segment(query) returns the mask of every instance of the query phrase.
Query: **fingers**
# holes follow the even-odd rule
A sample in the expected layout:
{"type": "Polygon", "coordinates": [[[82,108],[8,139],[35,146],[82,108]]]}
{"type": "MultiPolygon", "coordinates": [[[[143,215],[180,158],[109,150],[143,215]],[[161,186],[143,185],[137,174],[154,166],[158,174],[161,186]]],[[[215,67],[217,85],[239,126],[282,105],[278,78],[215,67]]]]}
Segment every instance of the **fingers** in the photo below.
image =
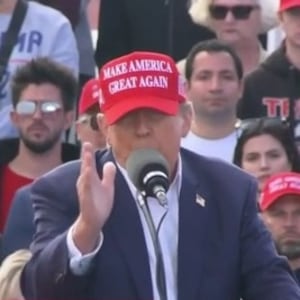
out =
{"type": "Polygon", "coordinates": [[[81,153],[81,167],[80,174],[84,174],[87,169],[95,170],[96,173],[96,166],[94,154],[94,150],[92,144],[90,143],[85,142],[84,144],[83,142],[81,153]]]}
{"type": "Polygon", "coordinates": [[[114,182],[116,173],[116,166],[111,162],[106,162],[103,167],[103,171],[102,184],[107,187],[111,187],[114,186],[114,182]]]}

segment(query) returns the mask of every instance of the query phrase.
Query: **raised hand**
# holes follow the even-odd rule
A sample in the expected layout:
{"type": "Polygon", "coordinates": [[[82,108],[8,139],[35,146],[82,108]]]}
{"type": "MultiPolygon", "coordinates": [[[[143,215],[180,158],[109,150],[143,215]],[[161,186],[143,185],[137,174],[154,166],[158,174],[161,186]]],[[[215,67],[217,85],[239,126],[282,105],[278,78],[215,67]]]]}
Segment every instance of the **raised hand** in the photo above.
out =
{"type": "Polygon", "coordinates": [[[79,216],[73,227],[73,239],[75,244],[81,252],[82,254],[90,252],[94,249],[98,242],[100,232],[102,228],[109,216],[113,205],[114,191],[114,182],[116,171],[115,165],[111,162],[106,163],[103,168],[102,180],[99,176],[97,171],[93,147],[90,143],[84,143],[82,147],[81,162],[81,168],[79,177],[77,181],[77,188],[80,210],[79,216]]]}

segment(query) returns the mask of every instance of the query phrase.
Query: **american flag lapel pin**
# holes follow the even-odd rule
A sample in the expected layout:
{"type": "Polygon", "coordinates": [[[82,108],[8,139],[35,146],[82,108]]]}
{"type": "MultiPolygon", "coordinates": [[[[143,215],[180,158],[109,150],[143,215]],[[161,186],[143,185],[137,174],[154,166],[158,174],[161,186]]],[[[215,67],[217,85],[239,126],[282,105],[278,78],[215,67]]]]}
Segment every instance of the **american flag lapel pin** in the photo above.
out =
{"type": "Polygon", "coordinates": [[[196,196],[196,203],[202,207],[205,207],[206,203],[206,200],[198,194],[196,196]]]}

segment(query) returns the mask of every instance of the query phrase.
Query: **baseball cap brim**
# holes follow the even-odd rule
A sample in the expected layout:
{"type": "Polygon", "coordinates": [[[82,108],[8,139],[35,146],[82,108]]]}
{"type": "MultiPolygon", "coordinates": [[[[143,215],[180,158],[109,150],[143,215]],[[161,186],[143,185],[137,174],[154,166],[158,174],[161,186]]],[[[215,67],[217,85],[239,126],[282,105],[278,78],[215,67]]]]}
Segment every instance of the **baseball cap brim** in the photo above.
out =
{"type": "Polygon", "coordinates": [[[284,196],[293,195],[300,196],[300,192],[295,191],[295,190],[288,192],[285,190],[280,191],[282,192],[275,193],[277,194],[273,196],[275,197],[271,197],[267,200],[269,201],[261,201],[260,205],[261,211],[265,211],[266,210],[272,205],[279,200],[280,200],[280,198],[284,196]]]}
{"type": "Polygon", "coordinates": [[[296,1],[291,1],[287,3],[282,5],[279,10],[280,12],[285,11],[289,9],[296,8],[296,7],[300,7],[300,1],[298,0],[296,1]]]}
{"type": "Polygon", "coordinates": [[[135,110],[146,108],[156,110],[163,113],[167,115],[176,115],[179,110],[179,103],[175,100],[150,96],[143,96],[143,100],[139,97],[130,97],[130,99],[124,98],[116,103],[111,107],[106,109],[105,113],[105,117],[107,121],[108,125],[116,123],[119,119],[123,117],[127,114],[135,110]]]}

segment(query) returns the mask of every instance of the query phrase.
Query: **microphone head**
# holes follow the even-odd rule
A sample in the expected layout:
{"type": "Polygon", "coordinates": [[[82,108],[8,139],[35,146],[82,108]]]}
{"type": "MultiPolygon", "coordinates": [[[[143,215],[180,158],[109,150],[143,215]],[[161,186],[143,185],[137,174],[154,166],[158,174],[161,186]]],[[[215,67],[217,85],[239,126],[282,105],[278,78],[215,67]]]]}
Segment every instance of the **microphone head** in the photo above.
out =
{"type": "Polygon", "coordinates": [[[128,158],[126,163],[126,167],[129,177],[137,189],[142,192],[145,192],[147,196],[153,196],[152,189],[152,178],[155,178],[155,182],[163,186],[166,191],[168,190],[169,186],[169,170],[168,163],[161,153],[156,150],[148,148],[142,148],[136,150],[132,152],[128,158]]]}

